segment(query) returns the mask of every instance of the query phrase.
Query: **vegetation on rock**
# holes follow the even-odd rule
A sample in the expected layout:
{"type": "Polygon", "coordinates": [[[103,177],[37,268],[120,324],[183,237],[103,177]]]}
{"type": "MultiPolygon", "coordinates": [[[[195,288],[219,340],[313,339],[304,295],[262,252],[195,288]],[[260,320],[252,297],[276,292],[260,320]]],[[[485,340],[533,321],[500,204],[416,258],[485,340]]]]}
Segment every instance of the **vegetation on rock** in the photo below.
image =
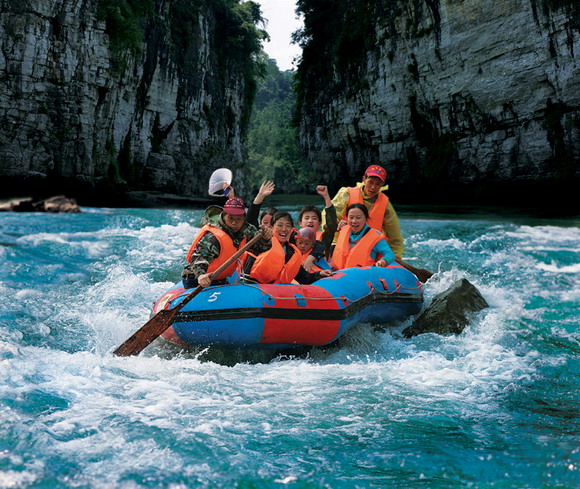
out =
{"type": "Polygon", "coordinates": [[[313,176],[302,154],[299,143],[298,129],[292,122],[295,105],[296,95],[293,89],[293,73],[289,71],[280,72],[274,60],[269,59],[267,63],[267,73],[264,79],[260,80],[249,130],[247,143],[248,153],[248,183],[253,187],[258,187],[261,182],[268,178],[284,186],[284,192],[297,192],[311,190],[313,176]]]}
{"type": "Polygon", "coordinates": [[[126,65],[123,61],[123,54],[129,52],[136,55],[141,52],[144,35],[144,28],[147,18],[153,14],[153,0],[99,0],[97,10],[97,19],[106,22],[106,31],[109,37],[111,50],[113,55],[113,63],[115,69],[121,69],[126,65]]]}

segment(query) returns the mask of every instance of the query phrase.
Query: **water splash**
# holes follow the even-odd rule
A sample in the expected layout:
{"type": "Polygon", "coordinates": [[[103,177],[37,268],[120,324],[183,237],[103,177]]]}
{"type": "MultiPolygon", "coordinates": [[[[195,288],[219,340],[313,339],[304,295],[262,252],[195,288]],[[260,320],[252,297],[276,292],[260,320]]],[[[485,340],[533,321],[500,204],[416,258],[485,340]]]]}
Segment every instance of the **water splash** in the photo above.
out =
{"type": "Polygon", "coordinates": [[[175,352],[161,344],[152,345],[138,358],[115,358],[109,352],[147,320],[151,303],[178,279],[184,255],[199,226],[200,211],[88,209],[76,216],[1,215],[0,250],[0,421],[3,433],[0,454],[0,486],[65,488],[220,487],[485,487],[505,481],[504,487],[574,487],[578,481],[578,438],[573,426],[578,417],[578,303],[578,229],[483,220],[403,219],[409,262],[439,271],[426,288],[427,302],[462,276],[474,283],[492,306],[479,314],[462,335],[446,337],[428,334],[405,340],[399,333],[406,325],[383,330],[365,324],[357,326],[334,347],[314,349],[304,356],[271,358],[196,352],[175,352]]]}

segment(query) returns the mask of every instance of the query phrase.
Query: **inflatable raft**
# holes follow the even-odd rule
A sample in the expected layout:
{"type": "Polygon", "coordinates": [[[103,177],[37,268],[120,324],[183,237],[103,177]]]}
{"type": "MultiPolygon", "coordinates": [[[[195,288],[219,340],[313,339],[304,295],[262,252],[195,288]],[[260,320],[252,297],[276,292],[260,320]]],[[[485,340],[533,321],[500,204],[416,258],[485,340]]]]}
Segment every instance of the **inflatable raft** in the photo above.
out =
{"type": "MultiPolygon", "coordinates": [[[[357,323],[386,324],[401,321],[421,310],[423,299],[423,288],[415,275],[397,264],[385,268],[377,267],[349,268],[335,273],[332,277],[324,278],[310,285],[262,284],[231,284],[206,288],[195,297],[178,312],[171,327],[162,335],[165,340],[182,345],[242,349],[284,349],[302,346],[319,346],[332,343],[357,323]]],[[[153,313],[175,306],[192,291],[183,288],[181,281],[163,295],[154,306],[153,313]]]]}

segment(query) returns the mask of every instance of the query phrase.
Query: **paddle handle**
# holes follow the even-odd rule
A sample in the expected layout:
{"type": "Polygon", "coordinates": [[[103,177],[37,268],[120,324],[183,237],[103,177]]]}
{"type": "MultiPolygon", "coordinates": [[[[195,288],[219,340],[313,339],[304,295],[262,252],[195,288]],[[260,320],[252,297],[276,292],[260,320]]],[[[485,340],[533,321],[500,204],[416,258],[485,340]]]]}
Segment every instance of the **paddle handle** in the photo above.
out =
{"type": "MultiPolygon", "coordinates": [[[[170,309],[163,309],[157,313],[112,353],[118,356],[130,356],[137,355],[165,331],[168,329],[177,313],[181,309],[203,290],[202,286],[198,285],[181,301],[177,305],[170,309]]],[[[212,278],[218,276],[224,271],[236,260],[259,240],[263,235],[263,231],[261,231],[249,241],[219,267],[209,276],[212,278]]]]}

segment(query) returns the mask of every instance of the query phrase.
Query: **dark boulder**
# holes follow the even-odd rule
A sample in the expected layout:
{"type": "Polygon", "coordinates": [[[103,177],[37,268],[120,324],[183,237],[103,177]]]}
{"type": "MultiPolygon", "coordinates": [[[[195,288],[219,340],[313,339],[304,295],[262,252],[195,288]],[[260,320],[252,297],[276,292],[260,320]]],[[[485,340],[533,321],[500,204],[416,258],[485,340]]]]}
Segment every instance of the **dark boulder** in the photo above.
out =
{"type": "Polygon", "coordinates": [[[434,297],[430,306],[420,313],[412,325],[403,330],[402,334],[406,337],[410,337],[425,333],[450,334],[460,334],[471,320],[471,315],[490,306],[475,286],[465,279],[461,279],[453,284],[450,288],[434,297]]]}

